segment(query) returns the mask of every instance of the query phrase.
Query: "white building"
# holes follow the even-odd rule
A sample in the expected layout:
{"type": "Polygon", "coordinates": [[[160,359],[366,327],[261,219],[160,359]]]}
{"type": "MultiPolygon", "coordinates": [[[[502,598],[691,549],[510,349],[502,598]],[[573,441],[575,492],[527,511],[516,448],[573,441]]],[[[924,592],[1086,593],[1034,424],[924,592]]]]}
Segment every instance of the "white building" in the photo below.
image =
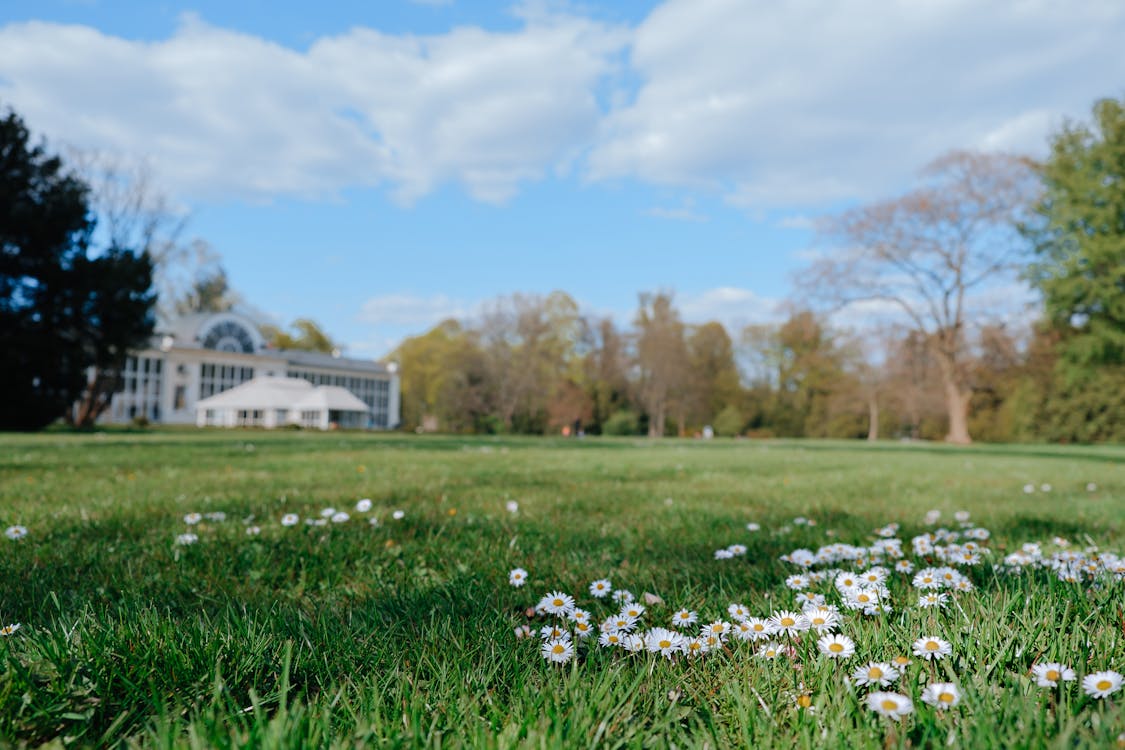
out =
{"type": "Polygon", "coordinates": [[[276,428],[291,425],[324,430],[334,427],[347,428],[363,428],[369,423],[370,408],[349,391],[339,386],[315,386],[307,380],[297,378],[261,376],[223,392],[198,401],[195,405],[197,426],[244,427],[276,428]]]}
{"type": "Polygon", "coordinates": [[[400,421],[399,379],[395,365],[304,351],[270,349],[253,321],[234,313],[216,313],[185,316],[155,335],[149,348],[129,354],[123,371],[121,387],[101,420],[112,423],[127,423],[138,418],[162,424],[197,424],[196,404],[256,378],[299,378],[315,386],[328,386],[346,390],[366,406],[368,411],[362,418],[347,417],[341,425],[375,429],[394,429],[400,421]]]}

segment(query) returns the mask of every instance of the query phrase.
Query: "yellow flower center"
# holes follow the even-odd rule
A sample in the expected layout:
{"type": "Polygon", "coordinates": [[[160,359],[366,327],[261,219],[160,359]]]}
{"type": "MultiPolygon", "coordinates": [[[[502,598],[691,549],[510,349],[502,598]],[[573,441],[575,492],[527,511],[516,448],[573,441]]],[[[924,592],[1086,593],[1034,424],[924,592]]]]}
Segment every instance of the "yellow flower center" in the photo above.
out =
{"type": "Polygon", "coordinates": [[[1096,683],[1096,688],[1100,691],[1104,691],[1110,689],[1113,683],[1109,680],[1102,680],[1096,683]]]}
{"type": "Polygon", "coordinates": [[[552,649],[553,653],[557,655],[565,652],[565,647],[561,644],[555,644],[552,649]]]}
{"type": "Polygon", "coordinates": [[[671,642],[668,640],[661,640],[659,643],[660,648],[663,649],[668,648],[671,646],[671,642]]]}
{"type": "Polygon", "coordinates": [[[812,703],[811,696],[807,695],[802,695],[797,698],[797,705],[802,708],[806,708],[810,707],[812,703]]]}
{"type": "Polygon", "coordinates": [[[884,673],[879,667],[873,667],[869,670],[868,675],[869,679],[877,680],[882,678],[884,673]]]}
{"type": "Polygon", "coordinates": [[[764,631],[765,627],[760,623],[755,623],[752,627],[756,632],[760,632],[764,631]]]}
{"type": "Polygon", "coordinates": [[[559,598],[557,598],[553,600],[553,605],[557,607],[560,607],[564,605],[564,601],[559,598]]]}
{"type": "Polygon", "coordinates": [[[1046,672],[1046,676],[1047,680],[1052,681],[1058,681],[1061,675],[1057,670],[1051,669],[1046,672]]]}
{"type": "Polygon", "coordinates": [[[954,694],[948,692],[944,692],[939,695],[939,702],[946,703],[952,703],[955,698],[954,694]]]}
{"type": "Polygon", "coordinates": [[[790,627],[795,624],[795,620],[789,617],[785,617],[780,620],[781,625],[785,627],[790,627]]]}
{"type": "Polygon", "coordinates": [[[925,643],[925,649],[929,651],[936,651],[940,649],[940,645],[936,641],[930,640],[925,643]]]}
{"type": "Polygon", "coordinates": [[[825,623],[825,619],[822,617],[814,617],[811,622],[815,625],[822,625],[825,623]]]}
{"type": "Polygon", "coordinates": [[[835,653],[842,652],[844,649],[843,645],[837,642],[835,642],[829,645],[829,650],[835,653]]]}
{"type": "Polygon", "coordinates": [[[868,595],[864,594],[860,594],[857,598],[858,601],[863,602],[867,602],[871,599],[868,595]]]}
{"type": "Polygon", "coordinates": [[[897,702],[889,699],[882,700],[881,707],[886,711],[892,711],[896,710],[898,706],[897,702]]]}
{"type": "Polygon", "coordinates": [[[896,664],[901,665],[905,665],[909,664],[909,659],[904,656],[896,656],[894,660],[896,664]]]}

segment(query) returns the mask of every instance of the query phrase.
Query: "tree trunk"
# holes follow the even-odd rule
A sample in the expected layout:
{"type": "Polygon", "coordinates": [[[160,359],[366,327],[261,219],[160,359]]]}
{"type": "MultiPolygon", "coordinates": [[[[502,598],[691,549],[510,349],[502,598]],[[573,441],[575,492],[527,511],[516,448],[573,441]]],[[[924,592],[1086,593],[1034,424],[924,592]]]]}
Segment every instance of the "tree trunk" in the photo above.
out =
{"type": "Polygon", "coordinates": [[[650,438],[654,437],[658,438],[663,437],[665,426],[665,408],[662,406],[657,409],[655,413],[651,415],[648,434],[650,438]]]}
{"type": "Polygon", "coordinates": [[[879,434],[879,410],[878,401],[874,394],[871,394],[868,399],[869,427],[867,438],[868,441],[874,441],[878,440],[879,434]]]}
{"type": "Polygon", "coordinates": [[[957,444],[969,444],[973,441],[968,430],[968,421],[970,400],[972,395],[972,390],[959,382],[956,376],[956,365],[946,357],[939,354],[939,362],[944,388],[946,405],[949,422],[949,429],[945,440],[950,443],[957,444]]]}

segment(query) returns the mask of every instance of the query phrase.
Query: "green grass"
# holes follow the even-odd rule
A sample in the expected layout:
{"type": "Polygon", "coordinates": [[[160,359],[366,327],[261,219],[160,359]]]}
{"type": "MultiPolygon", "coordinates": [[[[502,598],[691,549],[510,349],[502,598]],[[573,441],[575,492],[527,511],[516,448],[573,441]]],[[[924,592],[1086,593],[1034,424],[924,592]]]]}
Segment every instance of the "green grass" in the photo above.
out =
{"type": "Polygon", "coordinates": [[[690,663],[592,648],[574,663],[554,668],[539,657],[537,640],[517,641],[512,630],[547,590],[569,591],[598,618],[611,610],[587,594],[589,581],[606,576],[621,588],[659,594],[667,605],[651,607],[645,625],[666,625],[672,611],[686,605],[711,621],[737,600],[760,616],[792,603],[781,554],[837,541],[869,545],[874,527],[897,520],[907,550],[927,511],[971,510],[974,521],[992,531],[993,560],[1029,541],[1048,542],[1055,535],[1125,553],[1125,448],[873,445],[839,442],[667,442],[167,431],[147,434],[0,436],[0,527],[22,523],[31,533],[17,542],[0,539],[0,624],[23,623],[0,647],[0,743],[175,746],[722,747],[1112,747],[1125,728],[1124,693],[1096,702],[1074,685],[1057,693],[1036,689],[1027,672],[1036,660],[1066,660],[1080,673],[1125,668],[1124,585],[1090,587],[1064,583],[1041,571],[998,577],[985,565],[970,571],[978,590],[939,613],[918,609],[907,577],[892,578],[894,613],[873,619],[848,614],[843,630],[857,641],[858,656],[841,666],[799,648],[799,663],[757,659],[747,643],[690,663]],[[954,656],[932,668],[915,660],[896,689],[913,696],[917,711],[899,725],[873,715],[843,677],[862,661],[909,653],[911,641],[931,632],[953,642],[954,656]],[[921,690],[936,676],[959,683],[964,702],[943,716],[917,701],[921,690]],[[283,528],[278,521],[287,511],[313,517],[328,505],[353,512],[348,524],[283,528]],[[195,526],[198,544],[175,546],[185,513],[225,511],[228,520],[195,526]],[[715,561],[713,551],[738,541],[749,547],[746,557],[715,561]],[[526,588],[510,588],[506,573],[517,565],[531,572],[526,588]],[[795,694],[808,691],[814,711],[796,709],[795,694]],[[375,501],[369,515],[352,511],[361,496],[375,501]],[[1052,484],[1051,492],[1023,493],[1025,483],[1052,484]],[[792,526],[795,515],[816,519],[816,527],[792,526]],[[520,502],[517,516],[503,508],[509,499],[520,502]]]}

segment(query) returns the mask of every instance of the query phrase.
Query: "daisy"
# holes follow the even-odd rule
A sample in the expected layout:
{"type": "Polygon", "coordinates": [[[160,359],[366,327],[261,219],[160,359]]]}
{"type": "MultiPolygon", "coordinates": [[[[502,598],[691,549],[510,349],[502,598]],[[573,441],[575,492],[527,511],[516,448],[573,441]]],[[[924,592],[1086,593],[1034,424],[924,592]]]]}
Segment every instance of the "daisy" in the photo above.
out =
{"type": "Polygon", "coordinates": [[[812,591],[804,591],[798,593],[795,597],[796,605],[803,608],[810,607],[820,607],[826,605],[826,600],[824,595],[816,593],[812,591]]]}
{"type": "Polygon", "coordinates": [[[782,651],[782,646],[776,642],[771,642],[758,647],[757,656],[766,659],[774,659],[781,655],[782,651]]]}
{"type": "Polygon", "coordinates": [[[798,574],[786,577],[785,584],[788,588],[799,591],[807,588],[810,584],[808,577],[798,574]]]}
{"type": "Polygon", "coordinates": [[[1041,687],[1057,687],[1060,681],[1073,681],[1077,678],[1074,670],[1068,666],[1060,663],[1044,663],[1040,664],[1036,664],[1032,667],[1031,671],[1036,680],[1037,685],[1041,687]]]}
{"type": "Polygon", "coordinates": [[[524,624],[516,627],[514,631],[516,638],[522,640],[530,637],[532,632],[529,625],[524,624]]]}
{"type": "Polygon", "coordinates": [[[612,590],[612,585],[610,581],[606,579],[600,579],[592,582],[589,586],[589,593],[596,598],[603,598],[610,594],[612,590]]]}
{"type": "Polygon", "coordinates": [[[1096,698],[1105,698],[1119,690],[1123,681],[1123,675],[1114,671],[1108,670],[1087,675],[1080,683],[1087,695],[1096,698]]]}
{"type": "Polygon", "coordinates": [[[941,608],[945,606],[949,598],[948,594],[941,592],[930,591],[920,596],[918,603],[918,607],[923,608],[927,608],[936,607],[941,608]]]}
{"type": "Polygon", "coordinates": [[[583,639],[588,637],[594,633],[594,629],[588,620],[581,620],[574,623],[575,634],[578,638],[583,639]]]}
{"type": "Polygon", "coordinates": [[[551,662],[560,664],[568,662],[573,658],[574,650],[572,643],[568,640],[555,640],[544,643],[541,649],[541,653],[543,658],[551,662]]]}
{"type": "Polygon", "coordinates": [[[570,640],[571,636],[567,630],[555,625],[547,625],[540,629],[539,634],[540,638],[545,641],[564,640],[570,640]]]}
{"type": "Polygon", "coordinates": [[[748,531],[755,532],[760,530],[760,524],[752,522],[747,523],[746,527],[748,531]]]}
{"type": "Polygon", "coordinates": [[[900,675],[900,671],[890,664],[883,662],[872,662],[857,668],[852,674],[852,679],[855,684],[860,686],[869,685],[888,686],[897,680],[900,675]]]}
{"type": "Polygon", "coordinates": [[[635,620],[639,619],[643,615],[646,610],[645,606],[635,603],[631,603],[621,609],[620,615],[635,620]]]}
{"type": "Polygon", "coordinates": [[[336,514],[336,508],[329,507],[324,509],[320,512],[320,516],[324,518],[329,518],[336,514]]]}
{"type": "Polygon", "coordinates": [[[648,651],[670,658],[676,653],[682,650],[684,637],[681,633],[658,627],[650,630],[646,635],[646,647],[648,651]]]}
{"type": "Polygon", "coordinates": [[[260,527],[256,526],[250,526],[246,528],[246,534],[249,536],[254,536],[259,535],[261,531],[260,527]]]}
{"type": "Polygon", "coordinates": [[[672,616],[672,623],[673,627],[683,627],[692,625],[696,623],[698,619],[698,613],[685,609],[681,609],[672,616]]]}
{"type": "Polygon", "coordinates": [[[729,545],[727,549],[732,555],[737,556],[745,555],[748,548],[744,545],[738,543],[729,545]]]}
{"type": "Polygon", "coordinates": [[[686,638],[683,649],[686,654],[690,657],[696,657],[701,656],[708,651],[702,639],[698,638],[686,638]]]}
{"type": "Polygon", "coordinates": [[[623,645],[623,639],[626,635],[619,631],[613,630],[615,631],[603,631],[598,640],[599,646],[606,647],[618,647],[623,645]]]}
{"type": "Polygon", "coordinates": [[[743,621],[749,617],[749,611],[741,604],[733,603],[728,606],[727,610],[732,619],[739,621],[743,621]]]}
{"type": "Polygon", "coordinates": [[[202,519],[202,515],[197,512],[193,512],[185,515],[183,518],[184,523],[188,525],[194,525],[199,524],[202,519]]]}
{"type": "Polygon", "coordinates": [[[942,710],[956,706],[959,702],[961,697],[959,690],[955,684],[951,683],[933,683],[926,687],[921,694],[921,700],[930,705],[942,710]]]}
{"type": "Polygon", "coordinates": [[[713,636],[724,642],[732,627],[727,623],[723,621],[715,621],[706,625],[702,628],[701,635],[706,636],[713,636]]]}
{"type": "Polygon", "coordinates": [[[565,593],[556,591],[548,594],[542,598],[538,606],[545,612],[551,614],[567,616],[574,610],[575,604],[573,597],[565,593]]]}
{"type": "Polygon", "coordinates": [[[818,607],[805,610],[804,614],[809,622],[811,628],[820,633],[827,633],[832,631],[839,623],[839,617],[837,613],[825,608],[818,607]]]}
{"type": "Polygon", "coordinates": [[[913,703],[907,696],[895,693],[883,692],[872,692],[867,697],[867,704],[870,709],[881,715],[897,720],[913,712],[913,703]]]}
{"type": "Polygon", "coordinates": [[[590,613],[587,611],[576,607],[570,615],[570,619],[576,622],[588,622],[590,618],[590,613]]]}
{"type": "Polygon", "coordinates": [[[915,641],[913,645],[913,653],[917,656],[931,660],[944,658],[952,653],[951,644],[948,642],[934,636],[926,636],[915,641]]]}
{"type": "Polygon", "coordinates": [[[817,645],[821,652],[830,658],[839,659],[844,659],[849,658],[855,654],[855,644],[853,640],[847,636],[840,634],[835,635],[826,635],[822,637],[817,641],[817,645]]]}
{"type": "Polygon", "coordinates": [[[355,506],[355,510],[360,513],[365,513],[370,511],[373,505],[372,500],[367,498],[363,498],[358,501],[355,506]]]}
{"type": "Polygon", "coordinates": [[[620,589],[613,591],[612,597],[615,602],[622,603],[628,603],[633,602],[635,598],[631,591],[620,589]]]}
{"type": "Polygon", "coordinates": [[[198,536],[193,533],[185,533],[176,536],[175,541],[177,545],[185,546],[193,544],[198,541],[198,536]]]}
{"type": "Polygon", "coordinates": [[[17,623],[12,623],[8,625],[0,628],[0,636],[7,637],[13,634],[21,628],[21,624],[17,623]]]}
{"type": "Polygon", "coordinates": [[[938,577],[933,569],[925,569],[917,573],[912,580],[912,584],[915,588],[928,589],[938,589],[942,587],[942,582],[938,577]]]}
{"type": "Polygon", "coordinates": [[[335,524],[343,523],[349,520],[350,518],[349,514],[343,511],[340,511],[333,514],[330,519],[335,524]]]}
{"type": "Polygon", "coordinates": [[[394,510],[391,517],[395,520],[402,520],[405,516],[405,512],[401,510],[394,510]]]}
{"type": "Polygon", "coordinates": [[[213,512],[209,512],[204,515],[209,520],[216,522],[222,522],[226,520],[226,516],[225,512],[219,511],[215,511],[213,512]]]}
{"type": "Polygon", "coordinates": [[[808,619],[803,615],[795,612],[787,611],[775,611],[769,620],[778,633],[783,633],[788,636],[794,636],[798,634],[802,631],[808,629],[810,625],[808,619]]]}
{"type": "Polygon", "coordinates": [[[505,505],[506,511],[511,514],[517,514],[519,510],[519,505],[517,501],[513,500],[508,500],[505,505]]]}
{"type": "Polygon", "coordinates": [[[635,619],[620,615],[616,615],[602,624],[602,630],[610,630],[620,632],[626,632],[632,629],[636,622],[635,619]]]}
{"type": "Polygon", "coordinates": [[[748,618],[743,624],[747,625],[752,635],[752,640],[760,640],[768,637],[774,634],[776,630],[772,624],[767,620],[762,618],[748,618]]]}
{"type": "Polygon", "coordinates": [[[289,513],[282,516],[281,523],[282,525],[288,527],[296,525],[300,520],[298,514],[289,513]]]}
{"type": "Polygon", "coordinates": [[[514,587],[522,587],[526,582],[528,576],[528,572],[521,568],[515,568],[509,572],[509,583],[514,587]]]}
{"type": "Polygon", "coordinates": [[[9,539],[14,541],[25,537],[28,533],[27,528],[21,525],[14,525],[9,527],[5,531],[5,536],[9,539]]]}

